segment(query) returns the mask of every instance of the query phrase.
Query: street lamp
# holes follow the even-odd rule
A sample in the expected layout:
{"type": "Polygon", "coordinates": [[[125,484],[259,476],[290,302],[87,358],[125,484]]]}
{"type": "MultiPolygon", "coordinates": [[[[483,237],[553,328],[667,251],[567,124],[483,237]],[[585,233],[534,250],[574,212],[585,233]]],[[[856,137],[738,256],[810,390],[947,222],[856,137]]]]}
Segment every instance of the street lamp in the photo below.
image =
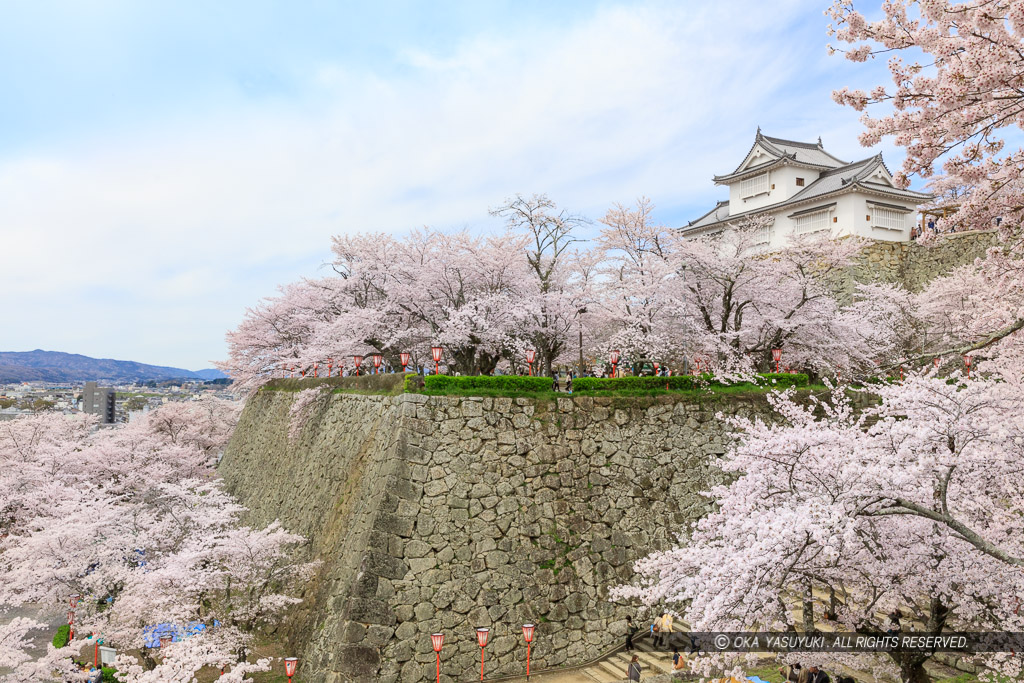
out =
{"type": "Polygon", "coordinates": [[[357,377],[359,374],[360,366],[363,360],[363,356],[357,355],[353,356],[357,377]]]}
{"type": "Polygon", "coordinates": [[[529,373],[531,377],[533,373],[532,367],[535,360],[535,353],[536,353],[534,349],[528,349],[526,352],[526,359],[529,365],[529,373]]]}
{"type": "Polygon", "coordinates": [[[484,649],[487,644],[489,633],[489,629],[484,627],[476,628],[476,632],[478,643],[481,649],[481,675],[480,680],[484,681],[484,649]]]}
{"type": "Polygon", "coordinates": [[[620,350],[612,350],[610,353],[610,361],[613,367],[613,378],[617,376],[617,365],[619,361],[620,357],[620,350]]]}
{"type": "Polygon", "coordinates": [[[526,676],[528,682],[530,675],[530,648],[534,635],[535,625],[531,623],[523,624],[522,630],[523,629],[524,638],[527,644],[527,657],[526,676]]]}
{"type": "Polygon", "coordinates": [[[69,627],[69,642],[74,639],[74,611],[69,610],[67,614],[67,619],[69,627]]]}
{"type": "Polygon", "coordinates": [[[292,678],[296,672],[298,659],[295,657],[289,657],[284,659],[285,672],[288,679],[290,683],[292,678]]]}
{"type": "Polygon", "coordinates": [[[968,354],[963,356],[964,361],[967,371],[967,379],[970,379],[971,368],[971,364],[972,358],[968,354]]]}
{"type": "Polygon", "coordinates": [[[435,633],[431,635],[432,646],[436,655],[437,667],[437,683],[440,683],[440,654],[444,640],[444,634],[440,633],[435,633]]]}
{"type": "Polygon", "coordinates": [[[376,353],[371,356],[375,370],[375,374],[379,374],[380,369],[382,362],[382,354],[376,353]]]}
{"type": "Polygon", "coordinates": [[[776,374],[780,373],[780,365],[782,352],[781,348],[772,349],[772,357],[776,364],[776,374]]]}
{"type": "Polygon", "coordinates": [[[332,357],[327,359],[328,369],[328,373],[327,377],[331,377],[332,376],[333,368],[333,361],[332,357]]]}
{"type": "Polygon", "coordinates": [[[411,357],[410,353],[402,352],[400,356],[401,363],[403,367],[403,377],[406,373],[406,369],[411,357]]]}
{"type": "Polygon", "coordinates": [[[438,346],[432,346],[431,349],[432,358],[435,363],[435,374],[439,374],[439,362],[441,358],[442,354],[442,347],[438,346]]]}

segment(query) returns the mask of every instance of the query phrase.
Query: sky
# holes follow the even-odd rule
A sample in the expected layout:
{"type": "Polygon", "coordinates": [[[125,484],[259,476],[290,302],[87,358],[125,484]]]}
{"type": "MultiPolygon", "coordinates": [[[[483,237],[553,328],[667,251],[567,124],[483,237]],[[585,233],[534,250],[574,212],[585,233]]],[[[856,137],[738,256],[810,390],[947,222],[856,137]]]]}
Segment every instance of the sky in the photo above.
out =
{"type": "Polygon", "coordinates": [[[226,356],[225,332],[239,323],[246,309],[288,281],[330,274],[330,236],[358,232],[402,233],[417,228],[500,230],[487,211],[515,193],[545,193],[568,210],[598,220],[612,203],[651,197],[659,222],[680,226],[704,213],[727,194],[710,177],[733,170],[749,149],[758,125],[768,135],[812,142],[821,136],[828,151],[850,161],[882,152],[891,171],[903,160],[895,147],[860,148],[858,113],[831,102],[832,89],[888,83],[884,62],[854,64],[827,53],[825,2],[795,0],[632,2],[509,1],[424,2],[118,1],[25,3],[0,1],[0,351],[45,349],[199,370],[226,356]]]}

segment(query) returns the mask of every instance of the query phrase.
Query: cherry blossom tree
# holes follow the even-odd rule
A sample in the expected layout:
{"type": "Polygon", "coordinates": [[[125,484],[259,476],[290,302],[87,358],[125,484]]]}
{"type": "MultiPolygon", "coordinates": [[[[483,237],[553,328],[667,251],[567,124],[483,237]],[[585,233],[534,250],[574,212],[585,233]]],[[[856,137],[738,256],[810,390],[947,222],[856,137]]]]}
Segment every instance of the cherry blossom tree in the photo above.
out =
{"type": "Polygon", "coordinates": [[[653,204],[647,197],[640,197],[633,209],[616,203],[600,221],[604,225],[596,241],[602,257],[601,304],[607,322],[614,331],[607,340],[607,346],[619,349],[627,359],[640,360],[647,358],[667,359],[676,356],[681,361],[679,336],[671,332],[682,324],[678,315],[680,301],[677,288],[679,273],[684,266],[679,255],[680,239],[674,231],[655,222],[653,218],[653,204]]]}
{"type": "MultiPolygon", "coordinates": [[[[731,480],[710,490],[715,510],[696,524],[674,549],[649,556],[636,564],[639,581],[612,591],[617,598],[676,605],[693,631],[811,628],[831,617],[836,630],[880,635],[889,627],[885,615],[898,609],[921,630],[1016,631],[1023,625],[1014,603],[1005,599],[1024,590],[1024,510],[1019,466],[1024,440],[1021,423],[1005,419],[1022,405],[1020,384],[915,375],[904,383],[877,387],[881,405],[857,412],[844,392],[836,390],[829,402],[801,405],[785,394],[773,398],[780,420],[771,423],[747,419],[731,420],[740,431],[739,443],[726,454],[722,467],[731,480]]],[[[924,655],[897,653],[872,664],[905,681],[927,681],[924,655]]],[[[1007,675],[1019,675],[1020,661],[991,658],[985,661],[1007,675]]],[[[821,653],[822,661],[851,664],[845,656],[821,653]]],[[[724,666],[723,658],[704,658],[697,667],[724,666]]]]}
{"type": "Polygon", "coordinates": [[[947,219],[967,230],[994,226],[997,221],[1019,226],[1024,204],[1024,187],[1020,182],[1024,164],[1024,150],[1006,147],[1005,129],[1024,127],[1024,55],[1024,8],[1014,0],[978,0],[969,2],[893,0],[882,5],[883,17],[870,22],[851,0],[836,0],[827,13],[833,21],[828,30],[838,41],[852,46],[844,52],[849,60],[861,62],[882,54],[891,54],[888,64],[893,84],[889,89],[881,84],[868,91],[843,88],[833,93],[836,101],[864,112],[861,142],[869,147],[889,135],[906,150],[906,158],[894,181],[905,186],[913,175],[929,178],[938,173],[939,163],[947,182],[967,189],[960,210],[947,219]],[[882,108],[876,116],[869,113],[882,108]]]}
{"type": "Polygon", "coordinates": [[[508,200],[500,207],[490,210],[492,215],[505,217],[510,230],[526,236],[526,243],[523,251],[530,276],[529,282],[524,282],[520,292],[520,307],[525,300],[528,313],[528,335],[545,374],[551,374],[552,363],[558,360],[569,344],[569,334],[585,307],[580,291],[573,289],[572,259],[568,250],[577,239],[573,232],[587,223],[586,219],[558,209],[556,204],[545,195],[535,195],[527,198],[519,194],[508,200]]]}
{"type": "MultiPolygon", "coordinates": [[[[303,540],[274,524],[262,530],[239,524],[244,509],[223,490],[213,468],[216,454],[224,445],[238,414],[237,403],[207,399],[165,406],[130,424],[95,431],[93,419],[46,414],[5,422],[0,430],[0,510],[0,558],[5,580],[0,586],[0,609],[36,604],[52,609],[66,608],[70,595],[82,596],[75,609],[77,634],[98,633],[127,654],[119,674],[124,681],[187,680],[203,666],[231,666],[238,681],[245,672],[267,667],[267,663],[248,662],[251,645],[260,628],[298,600],[288,592],[308,577],[314,566],[294,560],[303,540]],[[159,623],[174,623],[191,636],[155,658],[144,647],[143,628],[159,623]],[[141,648],[145,655],[138,662],[129,652],[141,648]]],[[[63,670],[87,641],[81,637],[35,661],[25,656],[25,633],[38,624],[17,618],[0,630],[0,659],[14,667],[17,680],[50,680],[63,670]]]]}

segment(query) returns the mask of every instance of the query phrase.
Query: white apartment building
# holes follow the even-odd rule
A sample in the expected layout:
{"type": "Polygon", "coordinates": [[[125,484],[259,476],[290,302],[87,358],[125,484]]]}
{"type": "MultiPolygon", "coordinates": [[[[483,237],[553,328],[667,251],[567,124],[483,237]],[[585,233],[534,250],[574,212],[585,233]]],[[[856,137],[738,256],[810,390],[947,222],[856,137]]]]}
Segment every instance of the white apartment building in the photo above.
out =
{"type": "Polygon", "coordinates": [[[763,213],[773,217],[775,223],[761,231],[758,240],[770,248],[782,245],[790,235],[829,230],[832,236],[854,235],[884,241],[908,241],[916,221],[917,206],[931,199],[930,195],[895,187],[880,154],[860,161],[848,163],[825,151],[819,138],[818,143],[805,143],[764,136],[759,127],[752,147],[741,164],[731,173],[714,177],[714,183],[729,187],[729,199],[718,203],[712,210],[681,228],[683,234],[695,236],[717,232],[750,216],[763,213]]]}

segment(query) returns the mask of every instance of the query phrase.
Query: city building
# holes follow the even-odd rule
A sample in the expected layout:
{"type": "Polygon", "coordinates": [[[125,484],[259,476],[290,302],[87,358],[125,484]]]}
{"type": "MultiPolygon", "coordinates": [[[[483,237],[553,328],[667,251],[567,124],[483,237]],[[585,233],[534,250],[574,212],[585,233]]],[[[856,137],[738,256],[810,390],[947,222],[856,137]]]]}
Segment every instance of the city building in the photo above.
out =
{"type": "Polygon", "coordinates": [[[744,217],[767,213],[775,221],[758,232],[757,241],[770,247],[781,246],[789,236],[829,230],[832,236],[854,235],[884,241],[909,241],[919,205],[931,199],[930,195],[895,187],[880,154],[856,162],[848,163],[827,152],[819,139],[817,143],[799,142],[764,136],[758,128],[752,148],[733,172],[713,177],[715,184],[728,186],[729,196],[705,214],[682,228],[682,234],[695,236],[714,233],[741,222],[744,217]]]}
{"type": "Polygon", "coordinates": [[[115,420],[116,389],[98,387],[96,382],[86,382],[83,392],[83,413],[100,415],[100,422],[106,424],[113,424],[115,420]]]}

